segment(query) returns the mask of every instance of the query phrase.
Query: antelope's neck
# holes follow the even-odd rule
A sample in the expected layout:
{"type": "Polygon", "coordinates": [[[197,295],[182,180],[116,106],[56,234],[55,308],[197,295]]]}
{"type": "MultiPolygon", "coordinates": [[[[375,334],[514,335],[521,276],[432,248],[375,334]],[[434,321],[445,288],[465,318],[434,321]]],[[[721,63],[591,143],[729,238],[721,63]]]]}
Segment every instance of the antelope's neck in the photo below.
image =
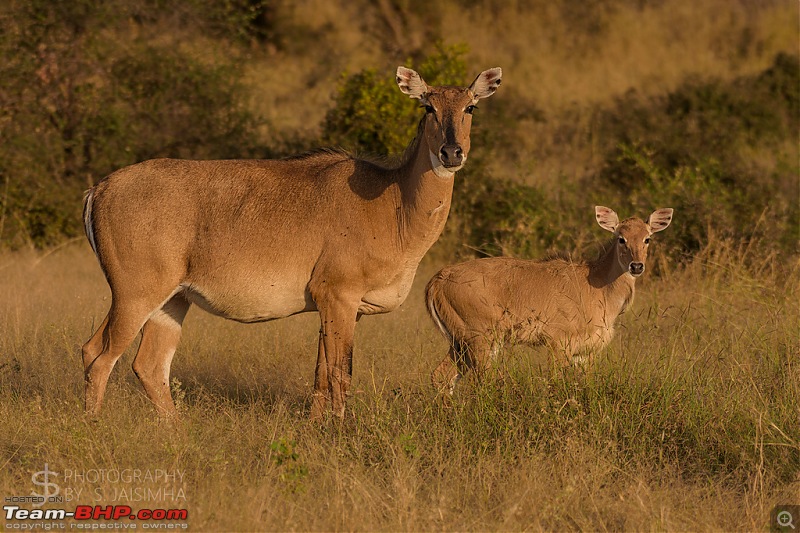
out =
{"type": "Polygon", "coordinates": [[[397,210],[400,247],[417,259],[421,257],[439,237],[443,229],[450,211],[455,173],[445,170],[434,155],[424,137],[424,131],[420,131],[421,138],[415,141],[414,150],[399,170],[398,180],[400,195],[397,210]]]}
{"type": "Polygon", "coordinates": [[[612,241],[602,256],[590,265],[589,276],[590,285],[604,292],[605,300],[617,313],[623,313],[633,300],[635,293],[635,278],[624,269],[617,258],[616,243],[612,241]]]}

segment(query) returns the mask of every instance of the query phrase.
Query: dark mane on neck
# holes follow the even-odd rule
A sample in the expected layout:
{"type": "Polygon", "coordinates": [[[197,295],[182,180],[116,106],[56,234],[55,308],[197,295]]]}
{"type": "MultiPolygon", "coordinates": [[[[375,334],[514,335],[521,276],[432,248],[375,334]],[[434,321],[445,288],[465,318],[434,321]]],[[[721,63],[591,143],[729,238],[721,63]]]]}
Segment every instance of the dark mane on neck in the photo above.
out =
{"type": "Polygon", "coordinates": [[[344,149],[340,148],[324,147],[326,148],[317,148],[298,154],[285,157],[282,160],[303,160],[327,156],[343,159],[351,159],[354,157],[344,149]]]}
{"type": "Polygon", "coordinates": [[[574,257],[573,257],[572,253],[564,250],[558,250],[554,251],[550,251],[543,256],[540,261],[563,261],[571,263],[581,262],[574,257]]]}
{"type": "Polygon", "coordinates": [[[617,241],[617,237],[615,235],[600,245],[598,253],[594,259],[586,261],[590,269],[593,270],[603,264],[610,254],[614,253],[614,247],[617,241]]]}
{"type": "Polygon", "coordinates": [[[363,161],[377,166],[387,170],[400,169],[413,161],[422,138],[424,129],[425,115],[419,121],[415,136],[410,142],[401,155],[396,155],[378,156],[371,154],[353,154],[342,148],[336,147],[326,147],[313,149],[299,154],[284,157],[283,160],[303,160],[324,157],[329,157],[341,160],[353,159],[363,161]]]}

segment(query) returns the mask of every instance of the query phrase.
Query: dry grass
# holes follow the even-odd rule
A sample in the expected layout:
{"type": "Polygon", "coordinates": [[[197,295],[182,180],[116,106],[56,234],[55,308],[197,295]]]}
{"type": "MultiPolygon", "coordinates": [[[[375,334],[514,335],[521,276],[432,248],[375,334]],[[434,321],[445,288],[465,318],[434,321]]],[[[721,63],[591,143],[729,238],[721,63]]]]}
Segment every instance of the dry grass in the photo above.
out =
{"type": "MultiPolygon", "coordinates": [[[[643,278],[634,308],[622,318],[621,333],[586,376],[550,367],[546,352],[519,348],[509,350],[504,361],[508,375],[504,383],[466,384],[450,403],[438,402],[427,378],[446,350],[444,343],[427,319],[421,299],[422,286],[437,265],[425,263],[410,298],[396,313],[364,319],[358,327],[353,395],[347,420],[316,425],[307,422],[317,329],[316,316],[308,315],[262,325],[239,325],[191,310],[173,369],[174,387],[184,419],[177,429],[158,422],[130,368],[130,350],[113,373],[102,416],[93,422],[82,417],[82,372],[78,348],[107,310],[109,293],[88,246],[71,246],[48,256],[18,254],[0,256],[0,415],[2,419],[0,493],[19,496],[33,489],[29,477],[47,462],[54,471],[125,468],[183,470],[186,501],[155,502],[160,506],[189,508],[189,525],[196,530],[746,530],[764,529],[771,506],[797,500],[800,489],[800,348],[798,344],[800,268],[776,257],[760,258],[755,250],[716,243],[688,266],[661,264],[662,278],[643,278]]],[[[115,503],[110,495],[124,483],[72,483],[72,489],[104,490],[105,500],[75,503],[115,503]]],[[[133,502],[135,507],[155,507],[154,502],[133,502]]]]}

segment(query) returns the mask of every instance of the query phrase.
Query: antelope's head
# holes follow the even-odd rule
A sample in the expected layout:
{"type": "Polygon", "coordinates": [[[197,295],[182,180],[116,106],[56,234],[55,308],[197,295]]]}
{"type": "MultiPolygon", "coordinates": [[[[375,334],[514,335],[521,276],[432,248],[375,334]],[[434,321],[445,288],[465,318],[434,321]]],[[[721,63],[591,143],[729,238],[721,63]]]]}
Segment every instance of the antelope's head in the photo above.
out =
{"type": "Polygon", "coordinates": [[[467,159],[470,147],[470,133],[472,114],[479,100],[490,96],[494,93],[501,82],[502,70],[498,67],[481,72],[468,88],[445,86],[432,87],[427,84],[416,71],[401,66],[397,68],[396,80],[401,91],[412,98],[419,100],[426,111],[424,132],[425,140],[430,150],[430,157],[433,170],[439,177],[452,177],[453,173],[461,169],[467,159]]]}
{"type": "Polygon", "coordinates": [[[644,272],[647,254],[652,234],[668,227],[672,219],[673,208],[660,208],[653,212],[646,221],[633,217],[620,222],[617,215],[612,209],[601,206],[595,206],[596,220],[602,228],[614,233],[616,240],[616,256],[623,271],[627,272],[634,277],[638,277],[644,272]]]}

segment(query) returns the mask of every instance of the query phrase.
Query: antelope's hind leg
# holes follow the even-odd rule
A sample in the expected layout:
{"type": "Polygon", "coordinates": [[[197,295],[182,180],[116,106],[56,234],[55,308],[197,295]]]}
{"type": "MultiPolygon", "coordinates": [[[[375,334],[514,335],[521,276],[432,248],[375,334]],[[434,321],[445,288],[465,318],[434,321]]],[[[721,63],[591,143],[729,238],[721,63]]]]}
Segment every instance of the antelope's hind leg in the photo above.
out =
{"type": "Polygon", "coordinates": [[[174,296],[149,318],[142,328],[142,339],[132,366],[135,373],[141,382],[149,399],[155,406],[160,416],[175,417],[177,413],[171,394],[169,380],[171,363],[181,336],[182,323],[191,304],[184,295],[179,293],[174,296]]]}
{"type": "Polygon", "coordinates": [[[108,326],[111,313],[110,310],[99,327],[88,341],[82,346],[82,356],[84,368],[85,386],[85,411],[89,414],[96,414],[99,409],[106,386],[106,382],[116,360],[100,359],[100,355],[107,351],[108,341],[108,326]]]}
{"type": "Polygon", "coordinates": [[[431,374],[431,378],[434,388],[441,394],[448,393],[451,395],[454,393],[455,387],[461,375],[455,363],[458,359],[458,355],[455,347],[451,347],[448,353],[442,361],[431,374]]]}
{"type": "MultiPolygon", "coordinates": [[[[495,354],[493,338],[491,334],[481,333],[476,333],[468,341],[464,343],[465,348],[462,349],[462,359],[464,367],[472,369],[479,382],[485,379],[490,375],[495,354]]],[[[463,367],[459,364],[459,370],[463,367]]]]}
{"type": "Polygon", "coordinates": [[[491,368],[495,353],[494,344],[483,335],[475,335],[471,339],[463,341],[454,341],[447,355],[433,372],[431,376],[434,387],[441,393],[447,392],[452,395],[459,380],[471,370],[479,381],[483,379],[491,368]]]}
{"type": "Polygon", "coordinates": [[[324,415],[330,396],[330,388],[328,372],[328,364],[325,351],[323,328],[320,326],[318,346],[318,355],[315,372],[315,378],[313,398],[310,416],[311,420],[321,420],[324,415]]]}
{"type": "Polygon", "coordinates": [[[112,304],[107,316],[92,337],[82,347],[85,381],[85,412],[90,415],[96,415],[100,410],[110,374],[119,358],[132,342],[141,329],[143,324],[158,304],[149,306],[143,301],[128,302],[123,299],[112,296],[112,304]]]}

